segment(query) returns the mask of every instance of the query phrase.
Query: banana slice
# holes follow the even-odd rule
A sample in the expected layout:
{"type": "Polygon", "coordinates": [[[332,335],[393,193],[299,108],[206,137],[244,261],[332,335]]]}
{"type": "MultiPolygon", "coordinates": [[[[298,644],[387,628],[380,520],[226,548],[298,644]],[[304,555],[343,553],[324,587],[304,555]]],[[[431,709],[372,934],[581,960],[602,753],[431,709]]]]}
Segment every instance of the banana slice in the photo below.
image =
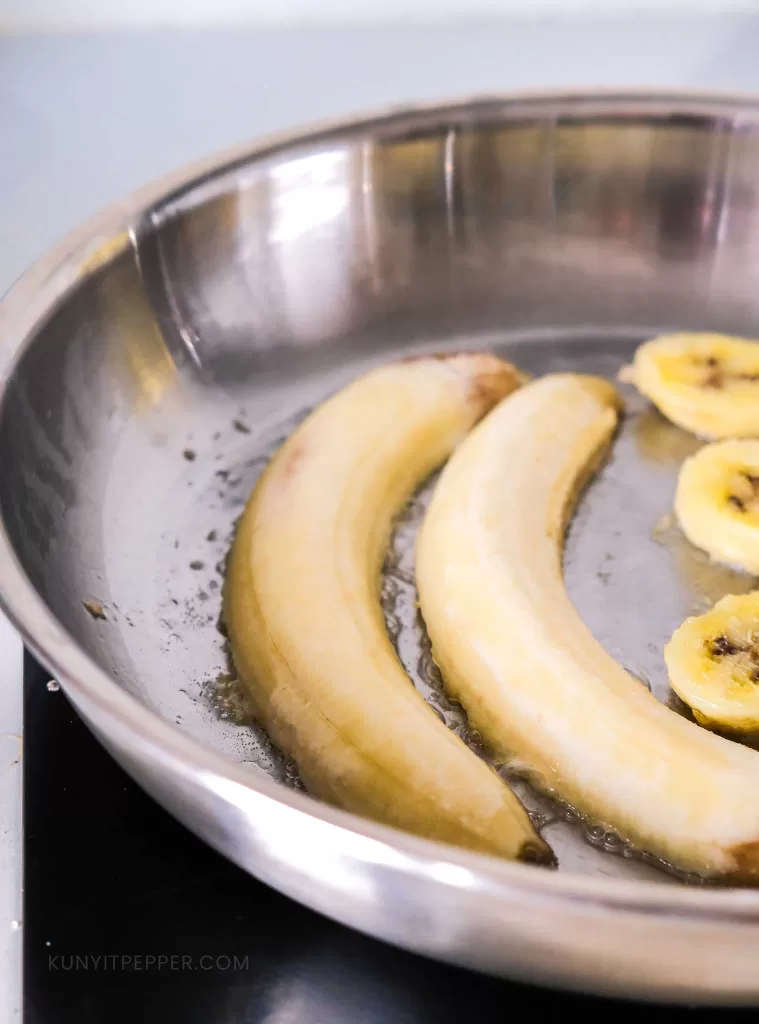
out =
{"type": "Polygon", "coordinates": [[[715,561],[759,575],[759,440],[724,440],[705,446],[683,464],[678,481],[675,502],[675,512],[684,534],[693,544],[707,552],[715,561]]]}
{"type": "Polygon", "coordinates": [[[704,333],[663,335],[640,346],[636,352],[630,377],[639,390],[651,400],[665,416],[681,427],[704,438],[759,437],[759,343],[729,336],[704,333]]]}
{"type": "Polygon", "coordinates": [[[417,486],[444,459],[485,412],[522,382],[517,370],[488,354],[416,359],[378,369],[351,384],[312,413],[281,448],[257,484],[242,517],[230,557],[224,597],[224,612],[235,664],[260,719],[276,743],[295,760],[307,789],[338,806],[420,835],[511,858],[551,862],[550,849],[535,832],[525,810],[504,782],[442,723],[411,684],[387,637],[379,599],[380,573],[393,518],[417,486]]]}
{"type": "Polygon", "coordinates": [[[725,597],[703,615],[687,619],[674,633],[664,652],[672,689],[690,706],[697,721],[706,727],[736,734],[751,734],[759,731],[759,591],[745,595],[725,597]]]}
{"type": "Polygon", "coordinates": [[[565,527],[581,488],[599,463],[615,430],[620,402],[613,388],[605,380],[557,374],[528,385],[492,412],[461,445],[442,472],[417,543],[417,579],[422,610],[446,685],[467,709],[472,724],[500,759],[515,758],[533,772],[537,786],[568,801],[592,820],[620,833],[635,845],[685,869],[744,882],[759,882],[759,754],[702,729],[663,706],[606,653],[582,622],[566,593],[561,574],[561,550],[565,527]]]}

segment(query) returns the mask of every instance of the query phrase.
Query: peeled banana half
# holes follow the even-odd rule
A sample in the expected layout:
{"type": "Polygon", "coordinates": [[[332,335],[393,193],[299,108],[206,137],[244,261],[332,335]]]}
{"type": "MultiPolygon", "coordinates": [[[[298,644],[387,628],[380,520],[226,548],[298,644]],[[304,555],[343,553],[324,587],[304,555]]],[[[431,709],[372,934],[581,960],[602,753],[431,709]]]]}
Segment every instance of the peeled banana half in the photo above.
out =
{"type": "Polygon", "coordinates": [[[727,596],[703,615],[687,619],[675,632],[664,651],[672,689],[690,706],[697,721],[703,726],[737,736],[759,733],[759,591],[747,595],[727,596]]]}
{"type": "Polygon", "coordinates": [[[417,542],[417,578],[421,608],[446,685],[466,708],[471,722],[498,757],[525,765],[539,788],[569,802],[594,822],[614,830],[637,846],[683,869],[742,882],[759,881],[759,754],[696,726],[664,706],[609,656],[582,622],[565,591],[560,561],[565,527],[581,489],[600,462],[614,432],[620,406],[614,387],[599,379],[565,374],[546,377],[525,387],[495,409],[456,450],[441,475],[417,542]]]}
{"type": "Polygon", "coordinates": [[[710,333],[682,333],[661,336],[640,346],[636,352],[632,366],[625,375],[671,421],[694,434],[709,439],[740,437],[759,437],[759,343],[745,339],[710,333]]]}
{"type": "Polygon", "coordinates": [[[675,502],[675,513],[685,535],[695,545],[707,552],[715,561],[759,575],[759,440],[739,439],[718,442],[705,446],[683,463],[678,480],[675,502]]]}
{"type": "Polygon", "coordinates": [[[534,830],[525,810],[505,783],[439,720],[410,682],[387,636],[379,596],[380,574],[393,519],[421,481],[446,458],[484,413],[523,382],[519,372],[491,355],[463,354],[445,357],[416,359],[376,369],[344,389],[313,412],[283,445],[257,484],[241,519],[229,561],[223,608],[235,665],[259,717],[278,746],[294,759],[307,789],[338,806],[419,835],[506,857],[550,863],[552,852],[534,830]]]}

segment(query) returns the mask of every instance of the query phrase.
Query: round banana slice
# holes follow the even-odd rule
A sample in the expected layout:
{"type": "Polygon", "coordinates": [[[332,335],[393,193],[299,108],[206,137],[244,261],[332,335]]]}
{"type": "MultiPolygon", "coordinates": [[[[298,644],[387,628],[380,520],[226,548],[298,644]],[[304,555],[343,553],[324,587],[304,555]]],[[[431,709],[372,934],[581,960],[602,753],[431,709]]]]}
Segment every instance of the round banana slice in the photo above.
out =
{"type": "Polygon", "coordinates": [[[680,472],[675,499],[675,512],[684,534],[693,544],[707,552],[715,561],[759,575],[759,440],[725,440],[708,445],[685,461],[680,472]]]}
{"type": "Polygon", "coordinates": [[[743,734],[756,733],[759,729],[759,590],[746,595],[725,597],[703,615],[687,619],[675,632],[665,650],[665,659],[672,688],[691,708],[697,721],[708,729],[743,734]]]}
{"type": "Polygon", "coordinates": [[[705,438],[759,437],[759,343],[739,338],[707,333],[662,335],[640,346],[636,352],[631,373],[626,374],[640,391],[649,398],[666,417],[681,427],[705,438]]]}

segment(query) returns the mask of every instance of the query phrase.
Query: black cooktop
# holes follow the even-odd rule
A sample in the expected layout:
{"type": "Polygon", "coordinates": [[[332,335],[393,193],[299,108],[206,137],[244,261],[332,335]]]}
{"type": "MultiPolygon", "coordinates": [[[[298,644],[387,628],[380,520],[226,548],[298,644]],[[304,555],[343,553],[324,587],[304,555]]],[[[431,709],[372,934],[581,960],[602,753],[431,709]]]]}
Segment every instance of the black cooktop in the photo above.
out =
{"type": "Polygon", "coordinates": [[[526,1014],[535,1022],[570,1014],[611,1024],[623,1017],[655,1014],[670,1019],[756,1017],[758,1011],[673,1010],[578,996],[492,979],[406,953],[346,929],[302,907],[251,878],[204,845],[147,797],[99,746],[59,691],[47,690],[48,674],[27,655],[25,659],[25,1024],[314,1024],[443,1024],[508,1021],[526,1014]]]}

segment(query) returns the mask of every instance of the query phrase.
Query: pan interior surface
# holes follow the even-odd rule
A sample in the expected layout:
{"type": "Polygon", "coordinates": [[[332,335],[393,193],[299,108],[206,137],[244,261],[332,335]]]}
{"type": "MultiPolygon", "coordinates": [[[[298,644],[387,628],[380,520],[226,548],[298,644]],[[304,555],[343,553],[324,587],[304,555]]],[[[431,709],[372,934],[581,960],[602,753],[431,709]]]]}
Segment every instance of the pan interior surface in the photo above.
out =
{"type": "MultiPolygon", "coordinates": [[[[120,686],[177,728],[248,769],[297,788],[298,776],[251,720],[227,664],[224,638],[218,629],[225,556],[245,499],[267,460],[310,408],[370,366],[414,352],[491,349],[534,374],[570,369],[614,378],[639,343],[662,329],[695,329],[759,335],[759,298],[755,284],[759,246],[759,135],[755,124],[727,114],[611,114],[601,103],[569,112],[538,102],[484,105],[477,119],[461,107],[334,132],[235,164],[162,200],[135,219],[132,243],[85,274],[41,324],[19,358],[0,410],[0,513],[26,574],[66,630],[120,686]]],[[[669,691],[661,650],[677,624],[724,594],[752,590],[755,579],[712,564],[682,538],[669,519],[679,465],[701,443],[667,423],[627,386],[622,387],[628,411],[611,458],[585,496],[569,533],[565,561],[567,586],[582,616],[606,649],[675,713],[685,713],[669,691]]],[[[397,524],[381,593],[391,635],[412,680],[450,725],[472,744],[462,713],[444,697],[415,608],[412,548],[429,484],[397,524]]],[[[612,835],[545,800],[511,777],[567,872],[681,884],[612,835]]]]}

